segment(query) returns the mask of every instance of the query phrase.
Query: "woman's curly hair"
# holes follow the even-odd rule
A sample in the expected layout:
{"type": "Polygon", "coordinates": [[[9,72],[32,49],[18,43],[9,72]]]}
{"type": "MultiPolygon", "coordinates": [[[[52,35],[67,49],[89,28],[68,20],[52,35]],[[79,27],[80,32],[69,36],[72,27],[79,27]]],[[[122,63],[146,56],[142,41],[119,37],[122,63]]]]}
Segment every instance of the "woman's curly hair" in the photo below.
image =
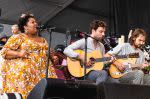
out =
{"type": "Polygon", "coordinates": [[[29,18],[34,18],[34,15],[33,14],[25,13],[27,14],[22,14],[19,19],[18,26],[20,31],[23,33],[25,32],[24,27],[27,23],[29,20],[29,18]]]}

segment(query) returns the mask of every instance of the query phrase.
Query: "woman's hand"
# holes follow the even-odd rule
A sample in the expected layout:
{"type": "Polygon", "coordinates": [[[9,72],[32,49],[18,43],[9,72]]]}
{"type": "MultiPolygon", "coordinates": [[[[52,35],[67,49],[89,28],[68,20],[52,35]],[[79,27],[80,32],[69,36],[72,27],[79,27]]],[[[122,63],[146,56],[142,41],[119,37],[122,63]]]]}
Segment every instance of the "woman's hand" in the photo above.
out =
{"type": "Polygon", "coordinates": [[[19,51],[17,56],[21,58],[25,58],[29,53],[25,50],[20,50],[22,51],[19,51]]]}
{"type": "Polygon", "coordinates": [[[9,59],[22,58],[26,57],[29,53],[28,52],[24,50],[16,51],[13,50],[9,50],[5,53],[7,54],[4,56],[5,59],[9,59]]]}

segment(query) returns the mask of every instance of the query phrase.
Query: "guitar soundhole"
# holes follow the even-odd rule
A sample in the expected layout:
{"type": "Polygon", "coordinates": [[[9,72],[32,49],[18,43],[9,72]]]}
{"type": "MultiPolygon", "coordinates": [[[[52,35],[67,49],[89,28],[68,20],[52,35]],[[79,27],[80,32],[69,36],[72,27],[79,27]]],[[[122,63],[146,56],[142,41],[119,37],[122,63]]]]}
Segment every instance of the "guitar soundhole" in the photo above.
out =
{"type": "MultiPolygon", "coordinates": [[[[96,61],[95,58],[92,57],[88,59],[91,61],[92,65],[91,66],[86,66],[86,68],[90,68],[92,66],[93,66],[93,65],[95,62],[96,61]]],[[[81,68],[82,67],[84,67],[84,63],[80,61],[81,68]]]]}
{"type": "Polygon", "coordinates": [[[96,59],[92,57],[91,56],[90,60],[94,65],[95,60],[96,59]]]}

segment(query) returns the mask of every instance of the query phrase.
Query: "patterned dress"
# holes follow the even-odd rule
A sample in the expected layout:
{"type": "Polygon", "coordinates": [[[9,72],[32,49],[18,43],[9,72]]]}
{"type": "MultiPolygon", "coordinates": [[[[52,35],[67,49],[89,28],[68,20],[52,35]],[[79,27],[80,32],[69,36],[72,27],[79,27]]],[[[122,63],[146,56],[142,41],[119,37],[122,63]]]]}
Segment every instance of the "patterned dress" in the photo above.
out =
{"type": "MultiPolygon", "coordinates": [[[[12,36],[11,37],[7,42],[2,50],[2,54],[4,58],[6,54],[5,54],[9,49],[18,51],[23,49],[27,51],[30,54],[24,58],[9,59],[5,59],[3,65],[2,65],[3,83],[3,88],[4,92],[10,93],[14,92],[18,92],[22,94],[24,99],[26,99],[26,98],[28,94],[32,89],[41,79],[45,77],[46,67],[46,61],[47,57],[46,55],[48,47],[48,44],[44,38],[43,37],[43,41],[45,42],[41,43],[31,40],[28,38],[23,34],[20,34],[12,36]]],[[[49,68],[49,77],[52,78],[57,78],[54,68],[53,69],[50,65],[49,68]]]]}

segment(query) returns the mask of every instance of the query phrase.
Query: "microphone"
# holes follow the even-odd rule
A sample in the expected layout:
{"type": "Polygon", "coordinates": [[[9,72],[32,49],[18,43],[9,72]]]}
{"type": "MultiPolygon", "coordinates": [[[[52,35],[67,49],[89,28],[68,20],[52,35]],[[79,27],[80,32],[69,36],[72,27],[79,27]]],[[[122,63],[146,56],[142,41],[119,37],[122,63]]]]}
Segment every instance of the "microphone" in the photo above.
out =
{"type": "Polygon", "coordinates": [[[103,41],[103,45],[106,46],[111,50],[113,49],[111,45],[110,46],[110,41],[106,39],[108,38],[104,38],[103,41]]]}
{"type": "Polygon", "coordinates": [[[83,32],[78,30],[76,30],[76,34],[79,38],[90,37],[91,37],[87,32],[83,32]]]}
{"type": "Polygon", "coordinates": [[[57,27],[52,27],[44,25],[40,25],[36,27],[37,29],[41,31],[44,30],[53,30],[57,27]]]}
{"type": "Polygon", "coordinates": [[[150,45],[145,46],[147,45],[143,45],[142,44],[141,49],[143,52],[144,50],[148,52],[150,52],[150,45]]]}

